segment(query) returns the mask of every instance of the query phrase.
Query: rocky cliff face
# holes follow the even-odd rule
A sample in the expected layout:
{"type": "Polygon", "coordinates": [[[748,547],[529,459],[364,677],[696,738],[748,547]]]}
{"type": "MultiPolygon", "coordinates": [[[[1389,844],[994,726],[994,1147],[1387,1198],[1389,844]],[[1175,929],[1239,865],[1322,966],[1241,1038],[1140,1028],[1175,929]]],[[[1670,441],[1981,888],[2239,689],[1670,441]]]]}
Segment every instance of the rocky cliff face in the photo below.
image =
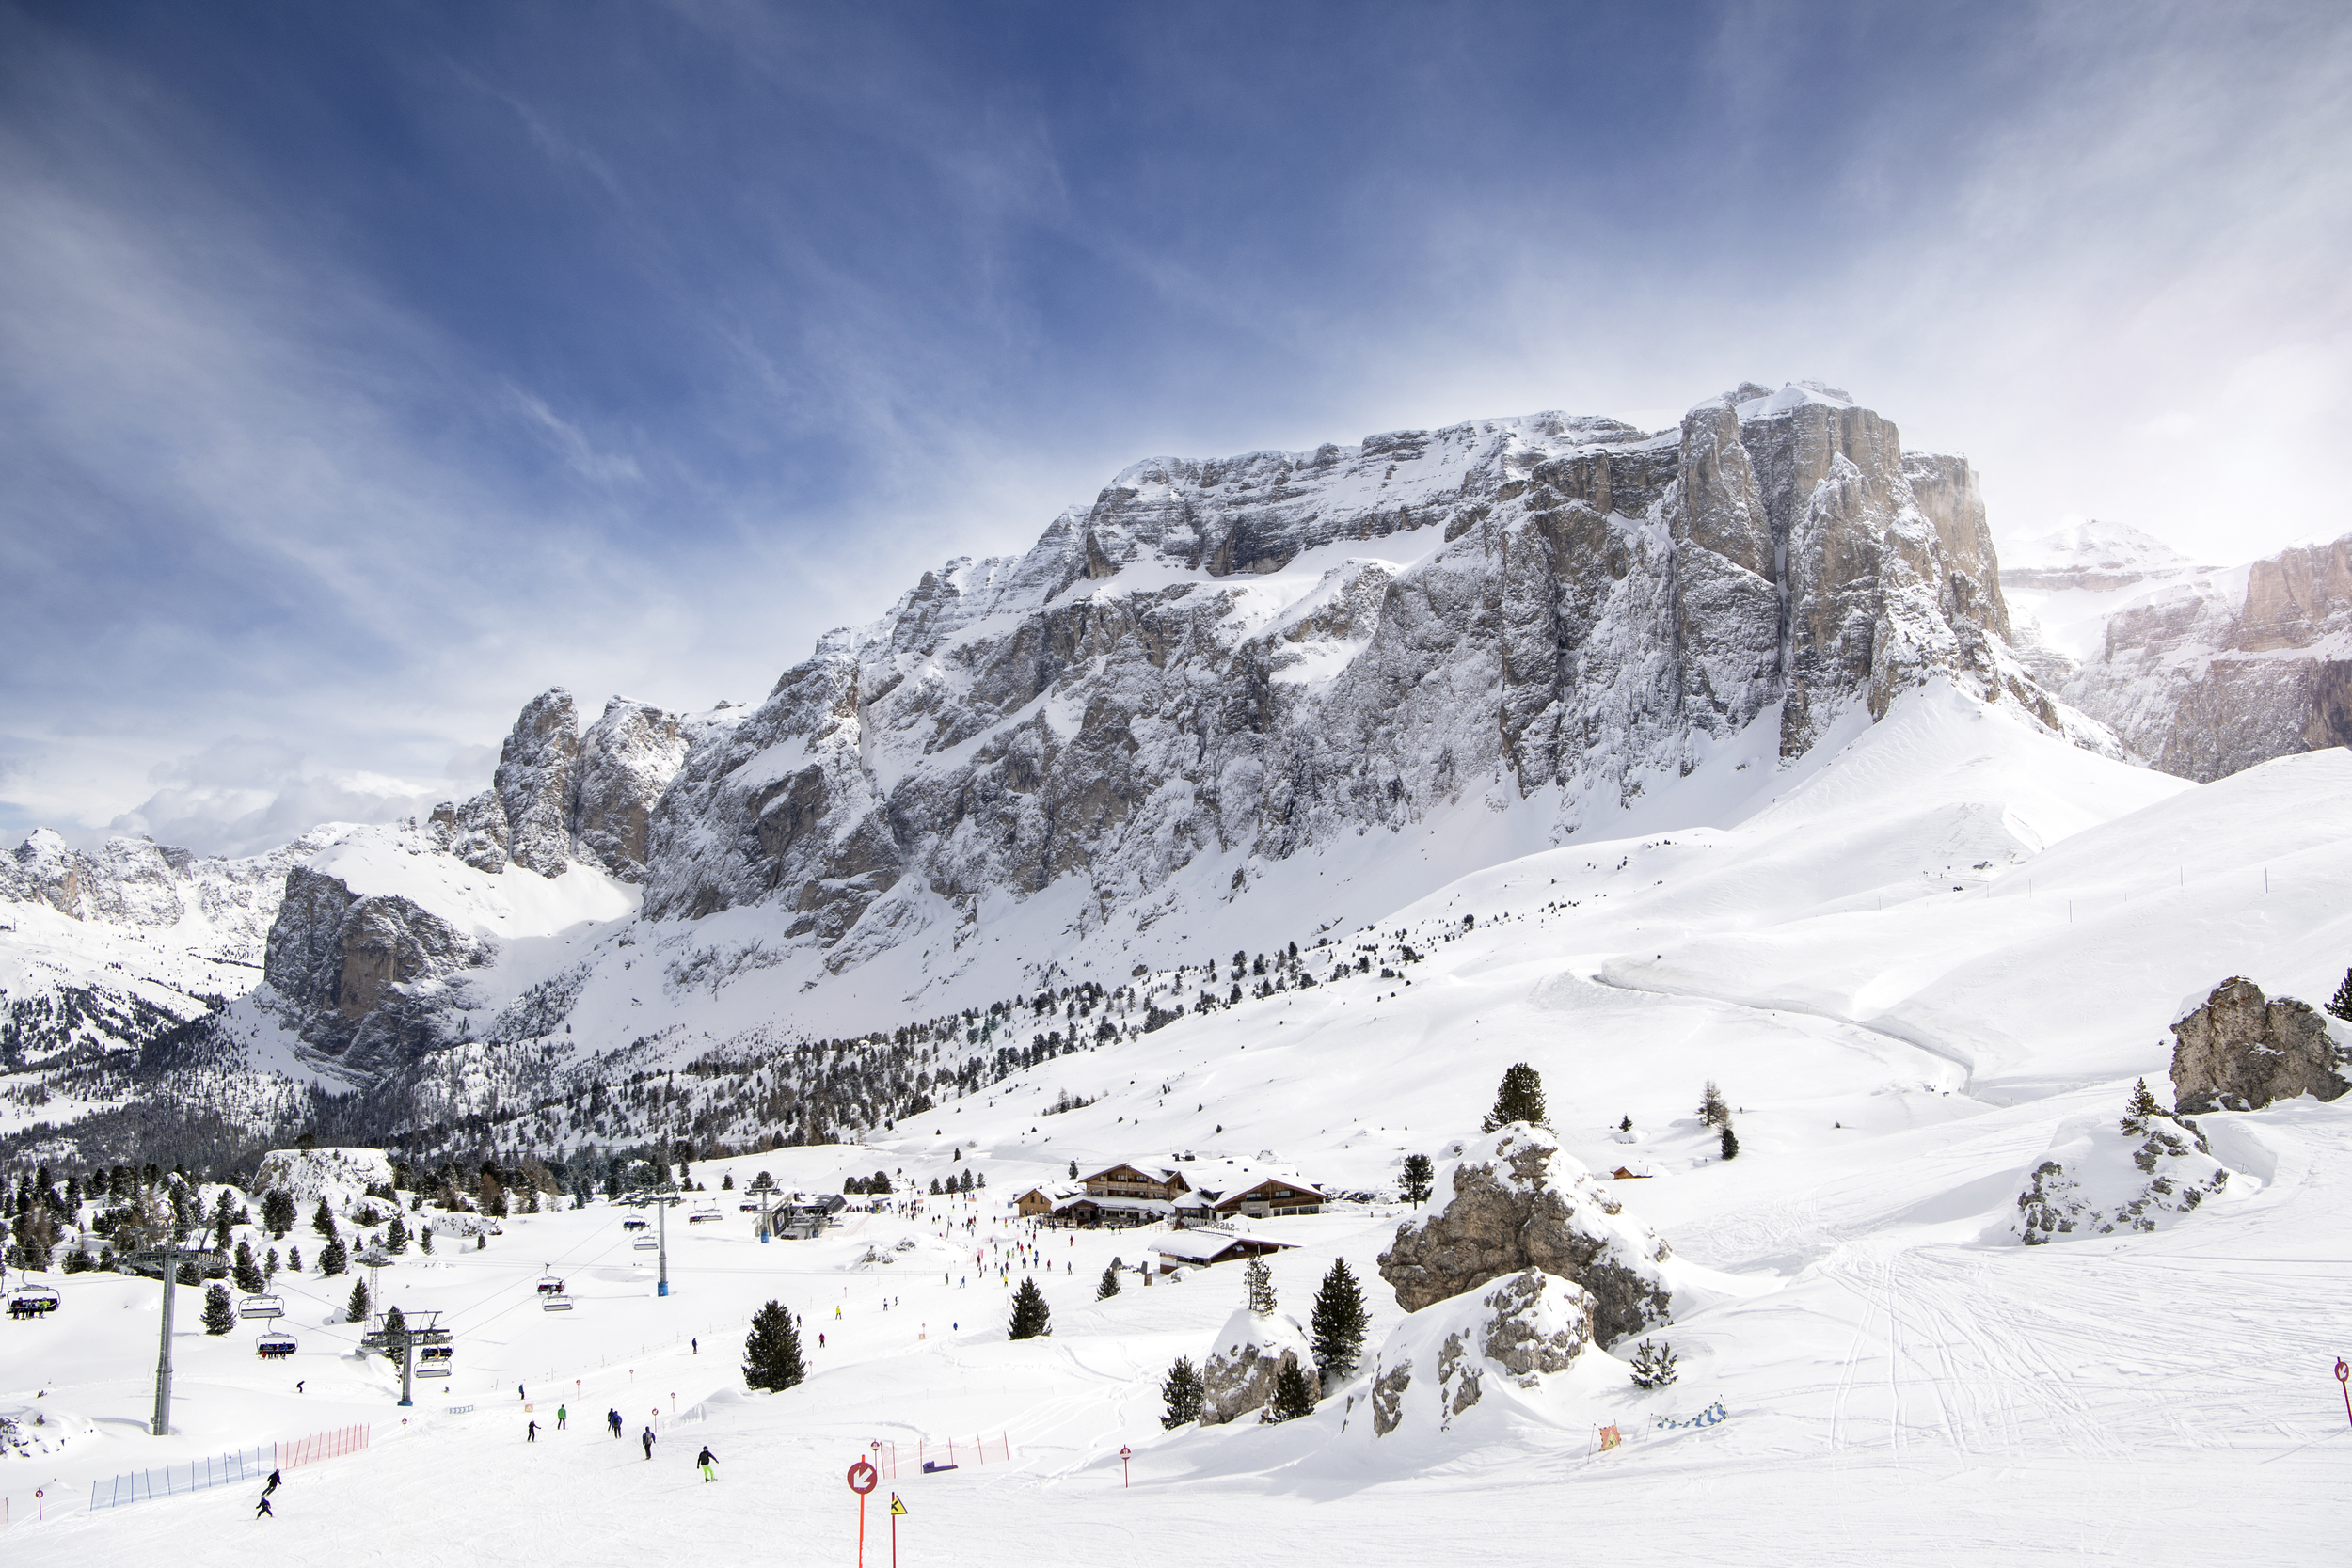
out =
{"type": "Polygon", "coordinates": [[[269,939],[264,975],[278,996],[297,1009],[297,1027],[310,1044],[337,1057],[347,1071],[372,1076],[443,1042],[444,985],[450,974],[489,961],[492,950],[406,898],[386,895],[357,897],[342,880],[298,865],[287,873],[285,895],[269,939]]]}
{"type": "Polygon", "coordinates": [[[477,869],[497,873],[510,863],[552,878],[576,863],[597,865],[627,881],[646,879],[650,810],[684,760],[688,740],[679,718],[617,695],[584,735],[580,732],[572,696],[559,687],[527,704],[503,746],[491,790],[462,804],[444,801],[430,817],[446,849],[477,869]]]}
{"type": "Polygon", "coordinates": [[[95,854],[73,849],[55,832],[37,829],[14,851],[0,855],[0,904],[14,902],[43,905],[73,920],[103,926],[160,929],[185,927],[189,938],[238,960],[257,963],[281,893],[285,870],[320,847],[327,836],[314,834],[265,855],[235,859],[203,856],[134,837],[113,837],[95,854]]]}
{"type": "Polygon", "coordinates": [[[1850,710],[1878,715],[1903,687],[1941,673],[2095,741],[2097,730],[2062,712],[2010,656],[1995,558],[1973,476],[1961,460],[1904,452],[1893,424],[1832,389],[1743,388],[1698,405],[1677,429],[1650,435],[1613,421],[1549,415],[1374,436],[1356,447],[1136,465],[1017,559],[950,562],[869,628],[833,634],[754,711],[698,743],[652,815],[646,911],[666,919],[759,902],[788,911],[791,934],[831,945],[837,969],[897,941],[910,922],[971,918],[982,895],[1083,879],[1097,912],[1136,900],[1202,853],[1279,860],[1344,832],[1398,829],[1467,795],[1542,801],[1561,835],[1680,768],[1710,740],[1765,722],[1792,756],[1850,710]]]}
{"type": "Polygon", "coordinates": [[[2133,752],[2162,771],[2207,783],[2273,757],[2352,743],[2352,536],[2229,569],[2199,568],[2135,531],[2091,524],[2040,541],[2029,567],[2004,573],[2004,582],[2047,624],[2046,635],[2026,638],[2029,657],[2045,641],[2058,657],[2036,671],[2070,703],[2111,726],[2133,752]]]}

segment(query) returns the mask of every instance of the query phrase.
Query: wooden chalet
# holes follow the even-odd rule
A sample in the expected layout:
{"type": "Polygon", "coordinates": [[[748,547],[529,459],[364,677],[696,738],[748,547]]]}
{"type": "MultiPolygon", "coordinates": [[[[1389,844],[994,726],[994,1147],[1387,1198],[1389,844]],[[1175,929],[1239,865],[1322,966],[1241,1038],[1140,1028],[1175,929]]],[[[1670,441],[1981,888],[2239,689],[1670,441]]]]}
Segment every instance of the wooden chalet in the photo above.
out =
{"type": "Polygon", "coordinates": [[[1160,1273],[1168,1274],[1178,1268],[1210,1267],[1222,1262],[1264,1256],[1293,1247],[1294,1243],[1209,1227],[1177,1230],[1156,1241],[1160,1273]]]}

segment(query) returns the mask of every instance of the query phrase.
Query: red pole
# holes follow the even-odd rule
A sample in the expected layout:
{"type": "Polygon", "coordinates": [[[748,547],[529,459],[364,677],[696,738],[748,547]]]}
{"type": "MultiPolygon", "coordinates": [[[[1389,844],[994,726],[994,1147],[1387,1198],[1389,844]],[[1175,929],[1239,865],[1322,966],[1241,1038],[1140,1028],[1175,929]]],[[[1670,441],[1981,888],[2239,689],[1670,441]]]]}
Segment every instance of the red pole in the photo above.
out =
{"type": "Polygon", "coordinates": [[[2348,1421],[2352,1421],[2352,1368],[2341,1356],[2335,1364],[2334,1372],[2345,1398],[2348,1421]]]}
{"type": "Polygon", "coordinates": [[[891,1559],[892,1568],[898,1568],[897,1539],[896,1541],[898,1513],[895,1505],[891,1513],[891,1559]]]}
{"type": "Polygon", "coordinates": [[[866,1494],[862,1492],[858,1494],[859,1503],[859,1525],[857,1568],[863,1568],[863,1549],[866,1517],[866,1494]]]}

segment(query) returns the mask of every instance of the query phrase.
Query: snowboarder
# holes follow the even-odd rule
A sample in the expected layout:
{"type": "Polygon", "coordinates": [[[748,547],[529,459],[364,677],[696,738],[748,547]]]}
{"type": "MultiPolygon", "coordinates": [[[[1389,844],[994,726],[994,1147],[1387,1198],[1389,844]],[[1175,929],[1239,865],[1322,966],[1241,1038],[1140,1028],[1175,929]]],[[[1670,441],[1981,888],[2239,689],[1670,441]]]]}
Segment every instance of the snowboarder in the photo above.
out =
{"type": "Polygon", "coordinates": [[[263,1495],[257,1501],[256,1518],[264,1517],[274,1517],[274,1510],[267,1496],[263,1495]]]}
{"type": "Polygon", "coordinates": [[[644,1429],[641,1438],[645,1460],[649,1461],[656,1442],[656,1437],[649,1426],[644,1429]]]}
{"type": "Polygon", "coordinates": [[[298,1380],[296,1386],[297,1395],[304,1392],[306,1380],[298,1380]]]}
{"type": "Polygon", "coordinates": [[[565,1430],[567,1418],[567,1407],[560,1402],[556,1417],[556,1430],[561,1431],[565,1430]]]}
{"type": "Polygon", "coordinates": [[[518,1402],[526,1401],[527,1397],[523,1384],[518,1383],[517,1387],[517,1392],[518,1402]]]}
{"type": "Polygon", "coordinates": [[[707,1483],[715,1481],[715,1456],[706,1443],[701,1449],[696,1462],[700,1469],[703,1481],[707,1483]]]}
{"type": "Polygon", "coordinates": [[[267,1478],[262,1496],[266,1497],[275,1492],[279,1486],[281,1482],[281,1476],[279,1470],[274,1469],[267,1478]]]}
{"type": "Polygon", "coordinates": [[[538,1423],[533,1419],[527,1424],[527,1442],[535,1443],[535,1435],[538,1429],[538,1423]]]}
{"type": "Polygon", "coordinates": [[[689,1340],[691,1347],[691,1353],[698,1355],[699,1352],[699,1348],[698,1338],[689,1340]]]}

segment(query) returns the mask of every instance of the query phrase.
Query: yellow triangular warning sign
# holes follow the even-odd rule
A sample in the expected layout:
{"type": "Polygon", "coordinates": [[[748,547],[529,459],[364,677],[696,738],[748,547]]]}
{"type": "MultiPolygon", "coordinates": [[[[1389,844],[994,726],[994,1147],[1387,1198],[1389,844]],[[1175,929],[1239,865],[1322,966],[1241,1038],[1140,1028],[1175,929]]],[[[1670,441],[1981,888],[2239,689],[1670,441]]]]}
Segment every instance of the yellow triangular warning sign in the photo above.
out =
{"type": "Polygon", "coordinates": [[[890,1513],[895,1515],[906,1515],[909,1512],[897,1494],[893,1493],[891,1497],[890,1513]]]}

